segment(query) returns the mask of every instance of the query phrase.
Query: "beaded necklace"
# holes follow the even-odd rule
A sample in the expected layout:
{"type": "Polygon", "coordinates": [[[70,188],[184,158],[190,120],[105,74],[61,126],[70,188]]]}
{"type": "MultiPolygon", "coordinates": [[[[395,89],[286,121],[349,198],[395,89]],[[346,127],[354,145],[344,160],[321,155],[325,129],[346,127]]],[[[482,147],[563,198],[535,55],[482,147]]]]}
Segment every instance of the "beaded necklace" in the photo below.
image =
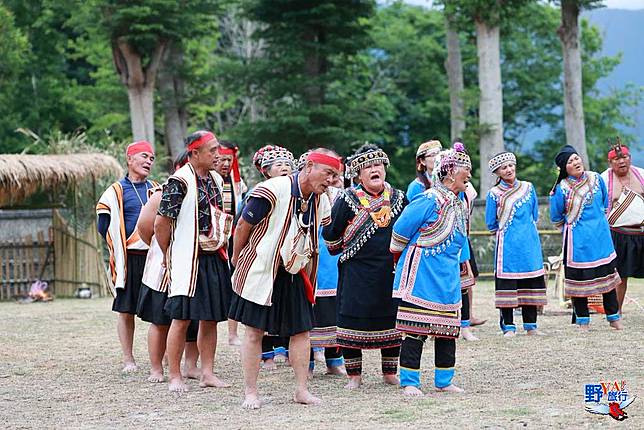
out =
{"type": "Polygon", "coordinates": [[[378,227],[387,227],[391,221],[390,190],[386,185],[383,194],[383,206],[377,211],[371,211],[371,201],[363,189],[359,188],[355,190],[357,196],[362,206],[370,215],[378,227]]]}

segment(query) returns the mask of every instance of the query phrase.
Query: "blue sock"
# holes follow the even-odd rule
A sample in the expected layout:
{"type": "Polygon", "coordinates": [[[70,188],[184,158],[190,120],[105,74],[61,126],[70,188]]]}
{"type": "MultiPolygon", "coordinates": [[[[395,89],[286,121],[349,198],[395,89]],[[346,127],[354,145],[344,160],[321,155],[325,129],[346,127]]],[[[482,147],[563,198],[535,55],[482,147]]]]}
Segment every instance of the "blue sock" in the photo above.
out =
{"type": "Polygon", "coordinates": [[[461,328],[463,328],[470,327],[471,323],[470,325],[470,320],[461,320],[461,328]]]}
{"type": "Polygon", "coordinates": [[[437,388],[443,388],[448,386],[452,384],[451,383],[455,372],[454,366],[450,368],[435,368],[434,383],[437,388]]]}
{"type": "Polygon", "coordinates": [[[607,321],[611,322],[615,321],[620,320],[620,316],[619,313],[615,313],[617,314],[606,315],[606,317],[607,321]]]}
{"type": "Polygon", "coordinates": [[[537,328],[537,324],[535,323],[523,323],[523,326],[524,330],[528,331],[532,330],[536,330],[537,328]]]}
{"type": "Polygon", "coordinates": [[[589,325],[591,320],[591,318],[589,317],[582,317],[576,316],[576,323],[579,325],[589,325]]]}
{"type": "Polygon", "coordinates": [[[420,380],[420,373],[421,373],[419,369],[411,369],[403,367],[400,367],[400,383],[401,387],[412,386],[417,387],[415,388],[420,388],[421,385],[420,380]]]}
{"type": "Polygon", "coordinates": [[[326,363],[327,367],[331,368],[332,367],[339,367],[343,365],[344,364],[344,360],[343,357],[340,357],[336,358],[326,359],[326,363]]]}

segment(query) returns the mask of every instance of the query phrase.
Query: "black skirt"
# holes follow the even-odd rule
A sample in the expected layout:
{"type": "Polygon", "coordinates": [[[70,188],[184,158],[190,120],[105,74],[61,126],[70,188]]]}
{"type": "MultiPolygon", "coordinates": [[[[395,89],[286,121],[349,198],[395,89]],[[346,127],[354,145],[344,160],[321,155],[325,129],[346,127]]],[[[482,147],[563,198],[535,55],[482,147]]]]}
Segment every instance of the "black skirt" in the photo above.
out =
{"type": "Polygon", "coordinates": [[[220,322],[226,320],[231,298],[231,280],[229,266],[217,253],[199,253],[198,273],[194,297],[180,296],[168,297],[164,310],[171,319],[220,322]]]}
{"type": "Polygon", "coordinates": [[[163,310],[167,300],[167,292],[160,292],[152,289],[143,284],[140,291],[136,314],[142,320],[156,325],[165,326],[170,325],[171,320],[163,310]]]}
{"type": "Polygon", "coordinates": [[[273,284],[273,289],[271,298],[272,306],[263,306],[247,300],[234,293],[231,302],[229,318],[248,326],[262,330],[271,335],[286,337],[309,331],[313,328],[313,307],[306,297],[304,282],[300,275],[289,274],[280,264],[277,275],[273,284]]]}
{"type": "Polygon", "coordinates": [[[137,311],[137,307],[142,280],[146,259],[147,251],[139,252],[127,252],[127,266],[125,288],[116,288],[116,296],[113,302],[112,310],[116,312],[135,315],[137,311]]]}
{"type": "Polygon", "coordinates": [[[314,319],[314,327],[323,327],[336,326],[337,317],[336,296],[327,296],[325,297],[316,297],[316,302],[313,307],[314,319]]]}
{"type": "Polygon", "coordinates": [[[522,306],[545,306],[547,302],[546,288],[544,276],[540,276],[531,278],[518,278],[508,279],[495,277],[495,306],[498,308],[516,308],[522,306]]]}
{"type": "Polygon", "coordinates": [[[617,256],[616,264],[619,275],[623,278],[633,277],[638,278],[644,278],[644,234],[632,234],[622,233],[611,229],[611,234],[616,252],[617,256]]]}

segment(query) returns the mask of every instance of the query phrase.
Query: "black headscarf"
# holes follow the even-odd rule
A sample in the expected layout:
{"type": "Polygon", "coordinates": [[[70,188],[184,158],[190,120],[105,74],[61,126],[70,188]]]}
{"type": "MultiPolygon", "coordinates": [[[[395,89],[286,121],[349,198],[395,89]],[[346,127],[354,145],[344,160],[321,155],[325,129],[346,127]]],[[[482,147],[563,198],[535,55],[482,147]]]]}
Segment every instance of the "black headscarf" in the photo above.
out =
{"type": "Polygon", "coordinates": [[[555,158],[555,163],[559,168],[559,175],[555,184],[555,186],[568,176],[566,168],[567,163],[570,157],[575,154],[578,154],[574,147],[570,145],[565,145],[558,153],[555,158]]]}

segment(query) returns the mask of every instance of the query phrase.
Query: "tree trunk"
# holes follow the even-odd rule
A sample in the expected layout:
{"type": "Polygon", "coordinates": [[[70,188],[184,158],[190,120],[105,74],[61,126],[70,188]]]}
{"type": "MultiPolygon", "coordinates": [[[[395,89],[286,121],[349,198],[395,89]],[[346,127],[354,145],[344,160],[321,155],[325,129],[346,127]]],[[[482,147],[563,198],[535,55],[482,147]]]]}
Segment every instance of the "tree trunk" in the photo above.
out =
{"type": "Polygon", "coordinates": [[[445,67],[447,74],[450,99],[450,109],[451,139],[462,138],[466,126],[465,122],[464,103],[463,98],[464,86],[462,64],[459,35],[457,30],[450,22],[449,17],[446,17],[447,57],[445,67]]]}
{"type": "Polygon", "coordinates": [[[491,157],[504,150],[503,133],[503,104],[500,59],[499,25],[491,26],[478,20],[476,21],[479,85],[480,92],[479,111],[480,155],[480,195],[484,197],[493,185],[494,178],[488,171],[488,162],[491,157]]]}
{"type": "Polygon", "coordinates": [[[171,157],[174,159],[184,150],[184,140],[187,130],[187,113],[185,105],[185,86],[183,78],[181,75],[181,68],[183,64],[183,49],[179,44],[173,43],[167,48],[163,64],[159,72],[159,89],[161,93],[161,99],[164,118],[164,141],[168,148],[171,157]]]}
{"type": "Polygon", "coordinates": [[[133,140],[147,140],[154,146],[154,93],[156,74],[166,45],[166,41],[159,41],[148,65],[143,67],[141,55],[129,44],[125,38],[120,38],[113,41],[112,51],[113,55],[113,60],[121,81],[127,87],[133,140]]]}
{"type": "MultiPolygon", "coordinates": [[[[317,48],[312,48],[306,53],[304,67],[304,75],[311,80],[306,85],[304,93],[307,104],[312,107],[319,106],[324,102],[324,90],[319,81],[321,75],[325,73],[325,58],[319,53],[317,48]]],[[[321,34],[312,30],[312,31],[304,36],[305,41],[312,45],[325,43],[324,36],[321,34]]]]}
{"type": "Polygon", "coordinates": [[[578,20],[580,9],[578,1],[572,0],[562,0],[561,5],[561,25],[557,31],[562,45],[564,69],[564,106],[565,112],[564,119],[567,143],[575,148],[585,163],[589,163],[586,145],[582,85],[582,67],[578,20]]]}

